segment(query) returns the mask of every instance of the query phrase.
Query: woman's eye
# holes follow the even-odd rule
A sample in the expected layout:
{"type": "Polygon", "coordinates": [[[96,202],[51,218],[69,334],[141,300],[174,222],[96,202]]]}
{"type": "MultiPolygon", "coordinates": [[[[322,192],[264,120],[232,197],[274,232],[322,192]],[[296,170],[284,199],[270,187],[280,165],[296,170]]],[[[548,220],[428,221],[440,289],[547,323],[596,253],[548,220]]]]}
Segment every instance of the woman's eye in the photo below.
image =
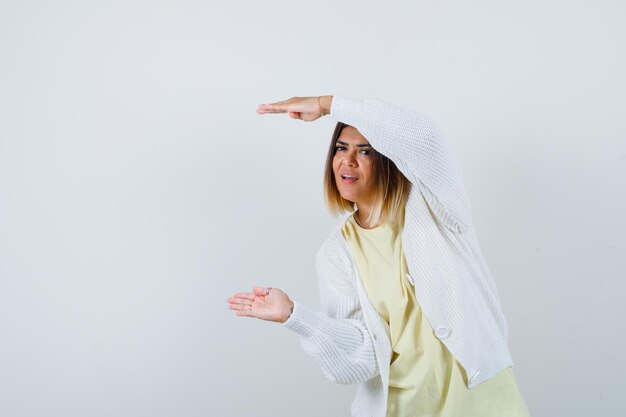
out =
{"type": "MultiPolygon", "coordinates": [[[[335,149],[336,153],[338,151],[344,151],[346,148],[342,146],[336,146],[335,149]]],[[[360,152],[364,155],[368,155],[370,154],[370,150],[364,149],[360,150],[360,152]]]]}

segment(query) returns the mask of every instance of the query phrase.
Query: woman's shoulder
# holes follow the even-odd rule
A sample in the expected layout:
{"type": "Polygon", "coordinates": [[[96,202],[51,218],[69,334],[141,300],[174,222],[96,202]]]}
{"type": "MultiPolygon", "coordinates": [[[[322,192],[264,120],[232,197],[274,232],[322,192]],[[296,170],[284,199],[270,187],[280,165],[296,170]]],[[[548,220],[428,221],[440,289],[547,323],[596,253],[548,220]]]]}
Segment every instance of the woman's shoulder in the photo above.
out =
{"type": "Polygon", "coordinates": [[[318,262],[321,260],[341,260],[349,262],[349,254],[346,241],[342,233],[344,226],[349,220],[353,213],[343,215],[338,223],[331,231],[320,247],[317,253],[317,258],[318,262]]]}

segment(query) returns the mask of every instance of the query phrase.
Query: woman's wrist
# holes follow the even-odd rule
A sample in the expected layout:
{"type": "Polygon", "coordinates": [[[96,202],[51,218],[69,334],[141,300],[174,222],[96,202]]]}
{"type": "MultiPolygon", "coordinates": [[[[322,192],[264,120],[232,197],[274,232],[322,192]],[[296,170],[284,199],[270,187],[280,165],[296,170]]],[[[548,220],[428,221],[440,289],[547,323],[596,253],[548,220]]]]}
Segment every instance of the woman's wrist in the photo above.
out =
{"type": "Polygon", "coordinates": [[[284,317],[285,317],[282,321],[282,323],[284,323],[290,318],[293,313],[295,304],[293,303],[295,302],[291,301],[290,300],[289,305],[285,312],[284,317]]]}
{"type": "Polygon", "coordinates": [[[333,96],[331,95],[326,95],[324,96],[320,96],[319,95],[318,100],[321,110],[322,117],[323,116],[330,114],[330,111],[332,103],[333,96]]]}

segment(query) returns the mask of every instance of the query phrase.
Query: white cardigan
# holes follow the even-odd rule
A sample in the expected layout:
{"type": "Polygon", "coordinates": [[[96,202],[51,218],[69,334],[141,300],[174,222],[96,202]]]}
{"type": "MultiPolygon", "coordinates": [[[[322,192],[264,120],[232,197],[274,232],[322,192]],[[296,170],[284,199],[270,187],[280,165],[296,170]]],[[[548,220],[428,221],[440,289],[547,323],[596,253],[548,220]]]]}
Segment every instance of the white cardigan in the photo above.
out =
{"type": "MultiPolygon", "coordinates": [[[[332,118],[357,128],[376,150],[391,159],[413,185],[406,206],[402,243],[416,297],[436,335],[466,370],[469,389],[487,380],[503,369],[514,365],[508,347],[508,325],[502,311],[498,291],[480,250],[471,219],[471,204],[463,184],[461,169],[439,129],[431,119],[417,113],[375,100],[357,100],[334,95],[330,114],[332,118]]],[[[322,312],[314,312],[296,301],[292,316],[282,325],[300,334],[303,349],[318,361],[324,373],[331,381],[342,384],[360,384],[351,409],[353,417],[384,417],[386,413],[391,350],[388,325],[379,315],[367,297],[354,260],[340,231],[349,213],[344,216],[318,251],[316,261],[322,312]]]]}

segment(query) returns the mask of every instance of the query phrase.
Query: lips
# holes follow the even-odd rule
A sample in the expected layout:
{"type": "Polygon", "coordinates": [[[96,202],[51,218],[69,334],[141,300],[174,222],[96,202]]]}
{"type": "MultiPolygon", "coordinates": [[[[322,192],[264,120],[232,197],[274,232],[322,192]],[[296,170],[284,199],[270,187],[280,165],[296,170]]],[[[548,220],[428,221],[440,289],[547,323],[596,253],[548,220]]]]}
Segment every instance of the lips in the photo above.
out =
{"type": "Polygon", "coordinates": [[[352,174],[346,173],[342,173],[341,176],[344,179],[352,179],[357,180],[358,178],[358,177],[352,174]]]}
{"type": "Polygon", "coordinates": [[[350,184],[355,182],[359,179],[355,176],[350,174],[341,174],[342,182],[346,183],[350,183],[350,184]]]}

